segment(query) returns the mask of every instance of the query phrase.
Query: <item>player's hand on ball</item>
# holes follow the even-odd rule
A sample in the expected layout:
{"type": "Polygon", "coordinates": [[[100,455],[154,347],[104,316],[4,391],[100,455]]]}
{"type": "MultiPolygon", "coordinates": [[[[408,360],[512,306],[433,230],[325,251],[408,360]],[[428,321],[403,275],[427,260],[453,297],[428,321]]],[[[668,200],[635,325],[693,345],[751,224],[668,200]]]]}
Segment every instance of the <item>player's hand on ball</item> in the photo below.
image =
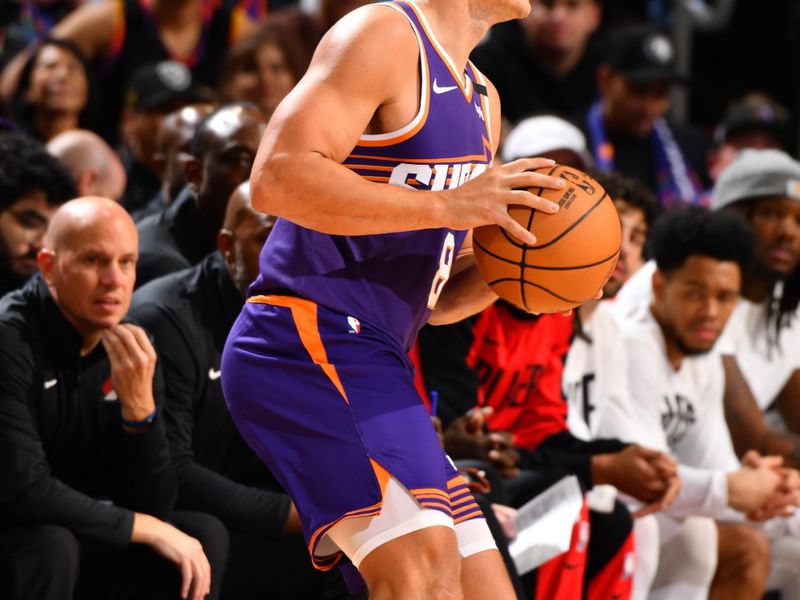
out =
{"type": "Polygon", "coordinates": [[[445,204],[447,215],[446,227],[461,230],[492,224],[498,225],[526,244],[532,245],[536,243],[536,237],[511,217],[508,212],[508,205],[519,205],[549,213],[555,213],[560,209],[557,204],[530,192],[527,188],[545,188],[559,190],[564,188],[566,183],[563,179],[533,172],[534,170],[555,165],[553,160],[541,158],[521,159],[488,169],[485,173],[452,190],[440,192],[449,196],[445,204]]]}

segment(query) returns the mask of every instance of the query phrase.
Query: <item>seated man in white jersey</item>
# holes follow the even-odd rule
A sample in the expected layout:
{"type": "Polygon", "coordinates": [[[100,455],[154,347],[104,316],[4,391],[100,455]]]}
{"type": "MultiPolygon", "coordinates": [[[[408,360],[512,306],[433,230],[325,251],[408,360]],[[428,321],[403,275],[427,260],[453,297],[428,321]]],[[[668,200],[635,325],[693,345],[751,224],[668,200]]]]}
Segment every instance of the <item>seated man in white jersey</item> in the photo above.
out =
{"type": "MultiPolygon", "coordinates": [[[[787,465],[800,467],[800,405],[797,401],[800,391],[800,322],[796,317],[800,292],[800,164],[782,151],[767,149],[763,150],[744,150],[721,175],[712,195],[712,208],[740,210],[749,222],[756,240],[754,260],[742,275],[742,292],[720,345],[726,374],[725,415],[737,455],[741,456],[749,449],[783,456],[787,465]]],[[[646,305],[652,294],[650,282],[655,265],[648,262],[621,290],[617,299],[619,309],[627,313],[646,305]]]]}
{"type": "MultiPolygon", "coordinates": [[[[725,422],[722,400],[725,379],[719,354],[711,351],[738,299],[742,269],[752,252],[752,242],[746,223],[736,214],[694,208],[666,213],[655,226],[650,239],[658,267],[653,277],[653,303],[626,321],[622,329],[627,365],[628,389],[614,391],[598,425],[598,433],[646,443],[671,452],[679,461],[683,489],[661,519],[667,529],[669,520],[700,514],[718,519],[718,568],[711,587],[711,598],[760,598],[770,575],[769,585],[784,594],[799,590],[800,568],[786,566],[796,559],[799,542],[785,535],[793,527],[778,517],[767,522],[773,557],[771,563],[763,533],[743,522],[748,517],[765,520],[797,502],[796,471],[782,468],[780,459],[749,453],[741,466],[735,456],[725,422]],[[733,551],[741,546],[744,537],[749,553],[734,555],[733,551]]],[[[677,585],[682,597],[688,597],[684,588],[677,585]]]]}
{"type": "MultiPolygon", "coordinates": [[[[767,423],[800,434],[800,322],[797,318],[797,310],[800,303],[800,164],[780,150],[744,150],[721,176],[713,192],[712,205],[715,209],[729,208],[739,209],[749,222],[756,239],[754,263],[743,275],[741,298],[726,330],[723,352],[735,356],[738,365],[759,407],[766,413],[767,423]]],[[[800,462],[800,440],[796,439],[791,451],[796,461],[800,462]]],[[[731,421],[729,412],[729,426],[736,427],[731,421]]]]}
{"type": "MultiPolygon", "coordinates": [[[[603,290],[605,299],[589,301],[575,311],[575,334],[566,359],[562,383],[568,406],[568,423],[571,433],[586,441],[596,437],[598,427],[609,404],[608,398],[616,388],[624,394],[627,387],[627,379],[618,375],[625,370],[626,358],[625,347],[620,330],[621,326],[613,300],[624,283],[642,267],[645,242],[656,213],[656,202],[651,192],[638,181],[609,172],[601,172],[594,175],[613,199],[621,220],[622,238],[620,258],[617,267],[603,290]]],[[[634,573],[633,599],[669,597],[678,585],[686,598],[705,598],[716,568],[716,527],[710,518],[693,517],[662,535],[656,517],[641,517],[634,521],[636,541],[636,569],[634,573]],[[662,575],[657,585],[652,586],[660,560],[670,565],[668,577],[662,575]]],[[[606,489],[603,494],[614,494],[606,489]]]]}
{"type": "MultiPolygon", "coordinates": [[[[619,378],[621,340],[618,334],[619,327],[611,302],[619,289],[644,263],[643,252],[648,232],[656,215],[657,207],[655,197],[645,186],[636,180],[611,172],[597,172],[592,174],[613,200],[620,218],[622,237],[619,260],[613,273],[603,289],[603,300],[592,300],[576,309],[573,322],[574,334],[565,362],[562,384],[563,393],[568,405],[567,421],[569,429],[576,437],[587,441],[595,438],[597,425],[607,405],[605,401],[614,385],[625,385],[624,378],[619,378]]],[[[654,517],[642,517],[634,520],[636,563],[632,595],[633,600],[642,600],[648,596],[658,562],[658,525],[654,517]]],[[[692,538],[692,545],[715,542],[715,538],[708,539],[708,528],[701,525],[696,532],[687,530],[684,535],[692,538]]],[[[603,491],[594,492],[590,497],[600,501],[616,494],[612,486],[603,486],[603,491]]],[[[696,565],[688,564],[691,569],[696,569],[696,565]]]]}

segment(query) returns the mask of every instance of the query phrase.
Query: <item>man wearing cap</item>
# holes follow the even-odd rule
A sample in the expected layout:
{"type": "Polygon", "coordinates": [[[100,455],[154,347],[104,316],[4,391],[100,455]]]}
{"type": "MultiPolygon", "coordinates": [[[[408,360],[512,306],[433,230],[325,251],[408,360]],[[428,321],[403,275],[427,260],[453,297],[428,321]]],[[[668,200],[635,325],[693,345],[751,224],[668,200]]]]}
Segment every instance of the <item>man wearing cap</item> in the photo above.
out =
{"type": "Polygon", "coordinates": [[[515,126],[508,135],[502,147],[501,155],[504,162],[509,162],[522,158],[541,156],[551,158],[560,164],[571,166],[586,171],[591,169],[594,161],[588,150],[585,136],[579,129],[569,122],[554,115],[543,115],[524,119],[515,126]]]}
{"type": "Polygon", "coordinates": [[[546,113],[569,117],[586,111],[596,96],[595,70],[599,54],[594,45],[594,34],[601,22],[601,3],[597,0],[538,0],[533,2],[529,17],[519,22],[512,22],[494,27],[487,41],[474,51],[473,59],[496,86],[501,97],[504,116],[514,122],[533,114],[546,113]]]}
{"type": "Polygon", "coordinates": [[[601,170],[613,170],[642,182],[655,193],[661,208],[687,202],[694,203],[700,202],[708,182],[705,166],[707,144],[702,135],[689,128],[668,122],[665,116],[670,104],[669,95],[672,84],[681,81],[674,63],[674,49],[668,37],[649,26],[635,25],[620,30],[616,33],[607,60],[597,68],[597,81],[600,97],[578,121],[587,134],[597,168],[601,170]]]}
{"type": "Polygon", "coordinates": [[[145,65],[134,72],[127,86],[120,128],[120,134],[123,144],[119,151],[128,176],[128,186],[121,203],[131,212],[143,206],[158,192],[161,185],[162,165],[156,161],[158,131],[162,121],[166,115],[186,105],[204,100],[207,95],[193,85],[192,73],[184,64],[169,60],[145,65]]]}
{"type": "Polygon", "coordinates": [[[791,148],[790,114],[788,109],[767,95],[759,92],[752,92],[730,105],[725,116],[714,132],[714,146],[709,155],[709,175],[714,182],[734,159],[740,150],[747,148],[763,149],[772,148],[790,152],[791,148]]]}
{"type": "Polygon", "coordinates": [[[747,396],[751,392],[761,410],[766,412],[767,422],[800,434],[800,321],[796,318],[800,298],[800,164],[779,149],[743,150],[721,176],[713,192],[712,200],[714,208],[731,208],[741,211],[748,220],[756,238],[753,264],[743,274],[741,297],[721,342],[727,355],[726,368],[730,380],[727,413],[729,425],[736,441],[739,434],[750,432],[749,437],[763,445],[769,441],[773,444],[772,452],[780,452],[796,463],[800,461],[800,440],[796,437],[768,435],[752,431],[752,408],[745,412],[747,396]]]}

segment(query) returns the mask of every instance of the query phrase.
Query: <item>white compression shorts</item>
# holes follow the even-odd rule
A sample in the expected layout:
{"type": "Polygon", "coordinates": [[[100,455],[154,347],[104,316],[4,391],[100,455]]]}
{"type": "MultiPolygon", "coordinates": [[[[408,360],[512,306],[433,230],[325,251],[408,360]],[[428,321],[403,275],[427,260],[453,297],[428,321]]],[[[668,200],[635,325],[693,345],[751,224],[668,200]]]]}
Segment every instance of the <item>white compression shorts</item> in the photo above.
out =
{"type": "Polygon", "coordinates": [[[455,530],[460,556],[464,558],[483,551],[497,548],[485,519],[472,519],[455,525],[452,518],[437,510],[422,507],[400,482],[391,476],[384,492],[383,505],[379,515],[370,517],[354,518],[342,520],[331,528],[318,547],[318,554],[333,554],[338,548],[347,556],[356,568],[371,551],[392,540],[421,529],[437,526],[447,527],[455,530]]]}

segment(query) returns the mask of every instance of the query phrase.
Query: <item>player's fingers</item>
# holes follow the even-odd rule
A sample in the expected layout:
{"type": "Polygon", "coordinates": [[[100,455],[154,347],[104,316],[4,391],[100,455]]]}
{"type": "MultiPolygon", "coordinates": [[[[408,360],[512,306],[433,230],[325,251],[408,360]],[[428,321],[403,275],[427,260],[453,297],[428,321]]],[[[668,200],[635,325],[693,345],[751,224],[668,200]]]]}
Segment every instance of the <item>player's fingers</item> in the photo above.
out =
{"type": "Polygon", "coordinates": [[[111,363],[112,367],[118,364],[121,360],[120,350],[118,348],[118,344],[119,344],[117,336],[112,333],[109,329],[103,332],[101,337],[101,341],[111,363]]]}
{"type": "Polygon", "coordinates": [[[191,562],[188,558],[184,558],[181,560],[180,567],[182,580],[181,591],[181,598],[186,599],[188,596],[191,586],[193,578],[193,571],[191,562]]]}
{"type": "Polygon", "coordinates": [[[761,461],[762,457],[756,450],[750,450],[746,452],[741,461],[743,465],[753,467],[758,467],[761,461]]]}
{"type": "Polygon", "coordinates": [[[537,239],[535,235],[523,227],[515,220],[511,216],[506,213],[505,215],[500,215],[496,223],[510,234],[515,237],[523,243],[531,246],[536,244],[537,239]]]}
{"type": "Polygon", "coordinates": [[[135,365],[139,365],[146,359],[146,355],[141,349],[133,333],[128,328],[123,325],[117,325],[109,329],[110,333],[115,336],[119,342],[118,347],[120,351],[131,364],[135,365]]]}
{"type": "Polygon", "coordinates": [[[681,481],[678,477],[673,477],[670,482],[670,486],[668,490],[665,494],[661,502],[662,508],[667,508],[675,499],[679,493],[681,488],[681,481]]]}
{"type": "Polygon", "coordinates": [[[760,465],[772,468],[777,468],[783,465],[783,456],[765,456],[761,458],[760,465]]]}
{"type": "Polygon", "coordinates": [[[195,584],[193,600],[202,600],[210,589],[211,578],[210,567],[204,554],[201,554],[201,556],[197,558],[195,565],[195,584]]]}
{"type": "Polygon", "coordinates": [[[554,160],[548,158],[538,157],[533,157],[531,158],[523,158],[508,162],[499,167],[499,169],[506,173],[516,173],[528,171],[534,171],[541,168],[552,167],[556,164],[554,160]]]}
{"type": "Polygon", "coordinates": [[[500,469],[513,467],[516,464],[512,457],[506,453],[498,450],[490,450],[488,455],[493,465],[498,466],[500,469]]]}
{"type": "Polygon", "coordinates": [[[145,331],[141,328],[132,324],[124,324],[123,326],[133,335],[134,339],[143,353],[149,358],[154,359],[156,358],[156,354],[152,344],[145,331]]]}
{"type": "Polygon", "coordinates": [[[515,173],[507,175],[501,180],[501,186],[506,189],[517,190],[532,190],[536,191],[546,189],[559,191],[563,189],[567,184],[565,180],[559,177],[554,177],[540,173],[527,171],[520,173],[515,173]]]}

